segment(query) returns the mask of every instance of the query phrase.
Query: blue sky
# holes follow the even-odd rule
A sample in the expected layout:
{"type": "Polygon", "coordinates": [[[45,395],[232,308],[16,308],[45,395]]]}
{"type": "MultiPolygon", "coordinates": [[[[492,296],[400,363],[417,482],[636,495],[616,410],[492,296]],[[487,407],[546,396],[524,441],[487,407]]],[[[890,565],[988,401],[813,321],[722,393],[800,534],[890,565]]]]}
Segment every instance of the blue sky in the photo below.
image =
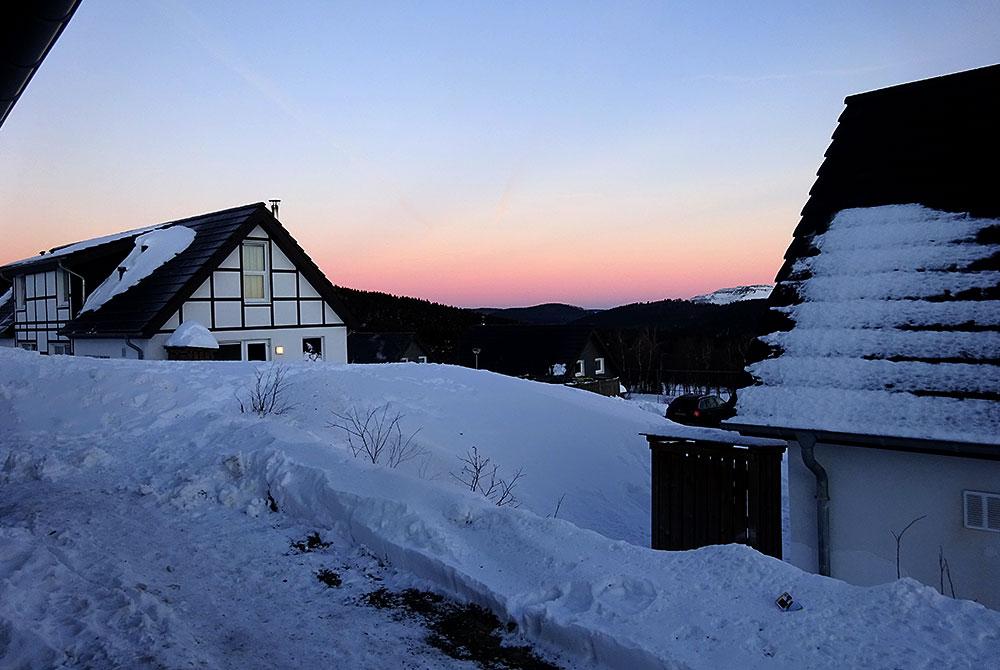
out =
{"type": "Polygon", "coordinates": [[[273,197],[282,198],[282,219],[335,283],[424,297],[461,305],[511,305],[555,300],[595,306],[690,295],[725,285],[771,280],[848,93],[1000,62],[1000,2],[731,3],[435,2],[404,3],[126,2],[86,0],[0,132],[0,206],[9,234],[0,263],[67,241],[273,197]]]}

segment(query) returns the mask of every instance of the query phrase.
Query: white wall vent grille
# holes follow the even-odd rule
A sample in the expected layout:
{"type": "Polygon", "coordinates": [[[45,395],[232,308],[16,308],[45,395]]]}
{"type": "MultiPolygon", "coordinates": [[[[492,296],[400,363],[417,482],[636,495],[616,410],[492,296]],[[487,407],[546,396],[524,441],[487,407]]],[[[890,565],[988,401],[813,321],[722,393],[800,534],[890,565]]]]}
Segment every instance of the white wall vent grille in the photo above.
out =
{"type": "Polygon", "coordinates": [[[992,493],[973,491],[964,491],[964,526],[973,529],[1000,532],[1000,493],[992,493]]]}

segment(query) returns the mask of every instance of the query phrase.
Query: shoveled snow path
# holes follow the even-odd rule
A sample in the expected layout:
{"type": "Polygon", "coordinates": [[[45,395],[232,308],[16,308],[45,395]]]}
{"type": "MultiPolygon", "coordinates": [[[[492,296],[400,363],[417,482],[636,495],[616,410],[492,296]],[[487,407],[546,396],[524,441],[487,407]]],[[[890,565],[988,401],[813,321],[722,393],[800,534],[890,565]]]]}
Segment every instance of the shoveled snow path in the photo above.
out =
{"type": "MultiPolygon", "coordinates": [[[[413,583],[340,537],[322,533],[334,546],[319,552],[302,554],[290,551],[290,540],[300,540],[315,529],[291,525],[281,513],[256,518],[195,494],[190,500],[159,501],[147,486],[135,485],[125,472],[93,467],[66,476],[66,463],[53,468],[51,459],[26,459],[22,456],[8,460],[0,512],[0,665],[20,668],[85,667],[175,668],[180,667],[240,668],[277,667],[413,668],[476,667],[447,657],[422,642],[426,631],[411,620],[396,621],[386,612],[357,604],[358,597],[379,587],[402,588],[413,583]],[[314,577],[321,566],[337,571],[344,581],[340,589],[327,588],[314,577]]],[[[101,460],[100,451],[84,446],[75,451],[86,461],[101,460]]],[[[35,443],[31,449],[37,454],[45,445],[35,443]]]]}

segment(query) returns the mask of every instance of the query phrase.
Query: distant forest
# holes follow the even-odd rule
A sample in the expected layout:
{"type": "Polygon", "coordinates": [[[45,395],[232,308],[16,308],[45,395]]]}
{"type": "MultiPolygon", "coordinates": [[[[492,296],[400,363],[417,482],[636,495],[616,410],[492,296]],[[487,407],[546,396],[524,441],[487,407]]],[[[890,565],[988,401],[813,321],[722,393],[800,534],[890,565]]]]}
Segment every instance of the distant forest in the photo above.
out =
{"type": "Polygon", "coordinates": [[[721,387],[744,386],[748,381],[742,370],[753,356],[760,357],[754,338],[769,331],[766,300],[752,300],[723,305],[693,303],[685,300],[667,300],[626,305],[606,310],[587,310],[570,305],[550,304],[527,308],[473,310],[449,306],[421,299],[395,296],[384,293],[336,287],[354,319],[356,329],[362,331],[415,332],[435,362],[456,363],[459,359],[458,346],[468,329],[482,323],[578,324],[594,327],[616,365],[624,385],[632,391],[659,392],[663,385],[721,387]]]}

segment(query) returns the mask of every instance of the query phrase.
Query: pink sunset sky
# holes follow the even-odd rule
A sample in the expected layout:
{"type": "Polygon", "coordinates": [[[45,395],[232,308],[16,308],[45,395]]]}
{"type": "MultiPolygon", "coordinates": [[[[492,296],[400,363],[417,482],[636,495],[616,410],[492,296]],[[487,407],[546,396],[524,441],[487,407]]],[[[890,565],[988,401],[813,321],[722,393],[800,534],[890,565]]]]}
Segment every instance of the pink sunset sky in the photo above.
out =
{"type": "Polygon", "coordinates": [[[996,62],[1000,10],[989,4],[844,2],[823,9],[785,2],[744,9],[713,5],[530,3],[231,4],[168,0],[150,3],[85,1],[0,132],[0,264],[55,245],[247,203],[281,198],[281,220],[335,284],[420,297],[461,306],[513,306],[558,301],[593,307],[694,295],[725,286],[772,281],[847,94],[996,62]]]}

